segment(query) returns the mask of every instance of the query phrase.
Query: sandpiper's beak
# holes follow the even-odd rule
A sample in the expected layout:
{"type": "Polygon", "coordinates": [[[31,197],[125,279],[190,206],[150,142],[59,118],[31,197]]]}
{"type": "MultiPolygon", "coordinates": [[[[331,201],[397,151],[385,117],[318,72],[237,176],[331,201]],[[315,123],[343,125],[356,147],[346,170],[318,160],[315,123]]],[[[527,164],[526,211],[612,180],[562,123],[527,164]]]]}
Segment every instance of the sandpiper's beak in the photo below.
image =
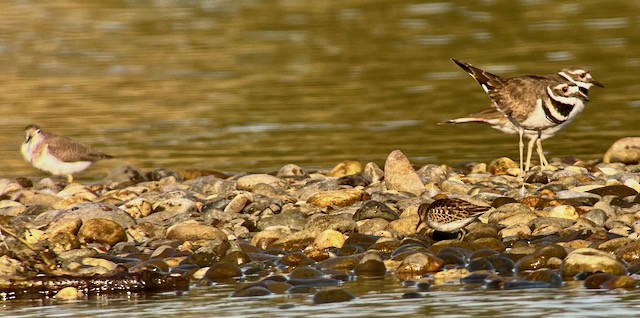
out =
{"type": "Polygon", "coordinates": [[[601,83],[597,81],[592,79],[590,82],[592,84],[599,87],[603,87],[605,86],[601,83]]]}

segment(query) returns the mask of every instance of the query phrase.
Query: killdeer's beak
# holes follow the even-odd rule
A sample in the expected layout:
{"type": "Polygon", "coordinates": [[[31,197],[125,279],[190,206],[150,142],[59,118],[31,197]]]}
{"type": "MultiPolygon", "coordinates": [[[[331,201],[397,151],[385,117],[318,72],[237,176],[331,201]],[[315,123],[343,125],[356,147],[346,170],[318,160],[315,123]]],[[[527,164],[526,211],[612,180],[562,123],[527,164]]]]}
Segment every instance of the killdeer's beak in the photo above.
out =
{"type": "Polygon", "coordinates": [[[590,82],[592,84],[599,87],[603,87],[605,86],[601,83],[597,81],[592,79],[590,82]]]}
{"type": "Polygon", "coordinates": [[[589,101],[589,99],[587,95],[581,91],[578,91],[579,94],[581,99],[586,100],[584,101],[589,101]]]}
{"type": "Polygon", "coordinates": [[[23,143],[27,143],[31,140],[32,136],[27,136],[25,142],[23,143]]]}

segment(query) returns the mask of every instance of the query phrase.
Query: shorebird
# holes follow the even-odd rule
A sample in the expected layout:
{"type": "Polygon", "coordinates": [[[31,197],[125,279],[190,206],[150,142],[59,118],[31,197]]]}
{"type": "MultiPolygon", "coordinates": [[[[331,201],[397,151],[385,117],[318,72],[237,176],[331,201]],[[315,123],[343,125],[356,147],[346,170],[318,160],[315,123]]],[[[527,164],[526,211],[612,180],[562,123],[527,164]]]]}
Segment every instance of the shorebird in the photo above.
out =
{"type": "MultiPolygon", "coordinates": [[[[563,75],[544,76],[528,75],[510,78],[504,78],[477,68],[467,63],[451,59],[477,81],[493,102],[494,108],[504,115],[514,127],[519,136],[519,154],[521,171],[526,171],[523,161],[523,137],[528,130],[535,135],[535,140],[529,142],[531,150],[534,142],[538,144],[538,153],[541,157],[541,165],[548,164],[542,153],[542,135],[545,130],[554,129],[563,129],[557,127],[571,121],[581,111],[588,100],[588,96],[582,91],[580,86],[568,80],[563,75]]],[[[600,84],[591,79],[592,85],[600,84]]]]}
{"type": "MultiPolygon", "coordinates": [[[[518,129],[504,114],[494,107],[491,107],[480,112],[463,117],[442,122],[442,124],[479,123],[484,123],[489,124],[493,128],[508,134],[518,134],[518,129]]],[[[574,107],[567,119],[561,124],[557,126],[543,130],[539,138],[537,131],[525,130],[524,135],[529,140],[526,159],[525,171],[529,170],[530,166],[533,144],[537,143],[537,153],[539,157],[541,167],[547,166],[548,162],[544,156],[541,141],[554,136],[557,133],[568,126],[582,111],[584,107],[574,107]]],[[[564,79],[575,83],[586,96],[589,90],[592,86],[604,87],[604,85],[594,79],[588,71],[582,68],[566,68],[556,74],[541,76],[548,78],[554,78],[560,81],[564,79]]]]}
{"type": "Polygon", "coordinates": [[[69,183],[73,181],[73,174],[85,170],[97,160],[113,158],[113,156],[98,151],[88,146],[65,137],[45,132],[38,125],[30,124],[25,128],[26,139],[21,148],[21,152],[25,159],[29,162],[36,168],[49,172],[55,175],[66,176],[69,183]]]}
{"type": "Polygon", "coordinates": [[[419,206],[418,213],[420,220],[416,227],[416,231],[424,224],[437,231],[450,233],[461,232],[462,236],[459,240],[463,240],[467,232],[463,229],[478,217],[492,208],[491,206],[480,206],[458,198],[440,198],[431,203],[424,203],[419,206]]]}

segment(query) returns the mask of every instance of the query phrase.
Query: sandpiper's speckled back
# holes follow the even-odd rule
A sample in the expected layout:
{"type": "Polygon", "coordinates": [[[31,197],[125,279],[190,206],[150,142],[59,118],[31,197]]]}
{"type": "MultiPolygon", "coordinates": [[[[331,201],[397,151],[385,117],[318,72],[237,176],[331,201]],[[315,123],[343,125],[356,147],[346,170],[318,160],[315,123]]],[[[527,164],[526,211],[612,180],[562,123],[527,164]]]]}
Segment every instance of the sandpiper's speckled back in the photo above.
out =
{"type": "Polygon", "coordinates": [[[425,222],[433,229],[444,232],[454,232],[459,230],[473,221],[477,217],[483,213],[493,208],[489,206],[480,206],[461,199],[453,198],[445,198],[436,200],[430,204],[423,204],[418,208],[418,212],[421,222],[425,222]]]}

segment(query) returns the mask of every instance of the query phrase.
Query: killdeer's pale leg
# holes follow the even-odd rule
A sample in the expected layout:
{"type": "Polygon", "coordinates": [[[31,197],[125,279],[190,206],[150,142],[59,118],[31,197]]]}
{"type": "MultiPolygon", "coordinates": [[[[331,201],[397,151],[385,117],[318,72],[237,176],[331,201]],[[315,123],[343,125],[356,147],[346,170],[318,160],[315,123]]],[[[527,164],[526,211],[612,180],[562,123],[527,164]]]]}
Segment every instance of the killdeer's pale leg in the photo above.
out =
{"type": "Polygon", "coordinates": [[[26,136],[25,142],[21,145],[21,152],[25,159],[36,168],[49,172],[55,175],[66,176],[68,182],[72,182],[74,173],[80,172],[86,169],[96,161],[103,159],[113,158],[113,156],[98,151],[88,146],[65,137],[45,132],[38,125],[28,125],[25,130],[26,136]]]}

